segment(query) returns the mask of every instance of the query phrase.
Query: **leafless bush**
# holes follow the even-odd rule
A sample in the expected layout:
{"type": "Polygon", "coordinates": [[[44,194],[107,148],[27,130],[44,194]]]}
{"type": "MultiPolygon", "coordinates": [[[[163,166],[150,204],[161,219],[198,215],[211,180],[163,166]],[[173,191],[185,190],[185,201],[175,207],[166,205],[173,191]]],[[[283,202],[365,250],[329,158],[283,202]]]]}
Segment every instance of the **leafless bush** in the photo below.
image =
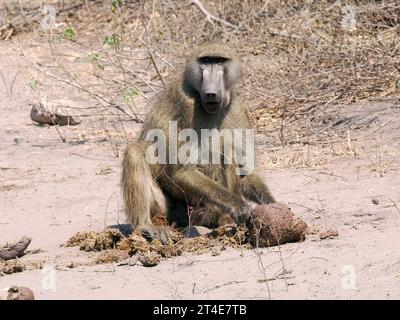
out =
{"type": "MultiPolygon", "coordinates": [[[[56,1],[58,27],[54,30],[40,32],[47,37],[53,58],[59,68],[48,70],[30,60],[32,66],[38,67],[45,75],[81,90],[96,101],[97,112],[111,112],[112,115],[141,122],[146,112],[140,106],[149,105],[149,98],[163,88],[167,78],[175,73],[183,55],[201,42],[215,40],[228,42],[237,47],[244,61],[249,67],[245,69],[245,81],[242,93],[259,130],[270,134],[283,144],[321,132],[333,121],[332,112],[350,103],[393,96],[397,94],[400,83],[400,46],[399,35],[400,5],[398,1],[363,1],[301,0],[289,1],[279,0],[261,1],[257,0],[179,1],[168,0],[130,1],[107,0],[87,1],[56,1]],[[82,72],[73,69],[73,65],[65,65],[57,49],[66,43],[82,52],[94,67],[90,71],[82,72]]],[[[35,20],[33,12],[39,8],[23,8],[14,0],[14,7],[9,7],[8,12],[14,11],[14,18],[8,18],[17,30],[19,22],[22,31],[31,26],[39,26],[40,16],[35,20]]]]}

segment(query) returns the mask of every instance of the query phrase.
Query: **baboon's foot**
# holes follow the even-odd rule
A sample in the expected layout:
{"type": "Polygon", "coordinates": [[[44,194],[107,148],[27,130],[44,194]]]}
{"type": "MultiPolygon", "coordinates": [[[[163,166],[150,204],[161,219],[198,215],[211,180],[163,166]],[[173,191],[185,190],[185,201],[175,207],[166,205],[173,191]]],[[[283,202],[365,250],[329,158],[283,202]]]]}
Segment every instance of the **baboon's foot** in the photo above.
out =
{"type": "Polygon", "coordinates": [[[141,231],[142,235],[146,238],[150,240],[152,240],[156,239],[162,242],[163,246],[164,245],[168,244],[168,240],[170,239],[170,234],[168,228],[161,226],[157,226],[148,224],[144,226],[138,227],[138,230],[141,231]]]}

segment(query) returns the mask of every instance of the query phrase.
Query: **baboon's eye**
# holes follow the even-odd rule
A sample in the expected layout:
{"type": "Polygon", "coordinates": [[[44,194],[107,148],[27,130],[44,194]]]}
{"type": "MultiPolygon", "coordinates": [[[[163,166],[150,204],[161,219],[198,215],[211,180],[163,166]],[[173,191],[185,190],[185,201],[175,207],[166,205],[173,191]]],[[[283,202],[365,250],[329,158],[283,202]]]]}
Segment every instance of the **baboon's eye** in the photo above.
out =
{"type": "Polygon", "coordinates": [[[211,59],[213,58],[210,57],[200,57],[199,60],[200,63],[205,64],[209,64],[211,63],[211,59]]]}
{"type": "Polygon", "coordinates": [[[204,56],[205,57],[201,57],[198,59],[201,64],[222,64],[228,60],[227,58],[222,57],[204,56]]]}
{"type": "Polygon", "coordinates": [[[214,63],[221,64],[225,63],[228,59],[221,57],[217,57],[215,58],[214,59],[214,63]]]}

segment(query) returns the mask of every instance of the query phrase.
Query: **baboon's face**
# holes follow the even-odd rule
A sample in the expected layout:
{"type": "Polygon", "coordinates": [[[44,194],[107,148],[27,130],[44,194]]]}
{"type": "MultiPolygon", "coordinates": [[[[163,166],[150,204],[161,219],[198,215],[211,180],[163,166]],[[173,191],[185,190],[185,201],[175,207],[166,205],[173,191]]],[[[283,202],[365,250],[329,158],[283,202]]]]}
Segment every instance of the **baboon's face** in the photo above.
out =
{"type": "Polygon", "coordinates": [[[239,67],[237,63],[225,57],[213,56],[201,56],[191,63],[188,66],[186,70],[186,80],[191,88],[199,95],[203,108],[209,113],[215,113],[228,106],[231,100],[231,93],[239,77],[239,67]]]}

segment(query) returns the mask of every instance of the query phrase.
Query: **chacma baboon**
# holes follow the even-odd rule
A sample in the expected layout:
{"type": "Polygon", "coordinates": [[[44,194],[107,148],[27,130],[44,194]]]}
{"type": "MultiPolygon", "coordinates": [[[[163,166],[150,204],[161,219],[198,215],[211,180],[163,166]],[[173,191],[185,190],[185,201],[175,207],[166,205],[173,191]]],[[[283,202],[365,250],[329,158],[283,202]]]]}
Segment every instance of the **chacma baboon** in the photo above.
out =
{"type": "MultiPolygon", "coordinates": [[[[241,76],[240,65],[236,52],[226,45],[208,44],[199,47],[188,59],[184,69],[179,77],[163,92],[144,125],[140,137],[137,142],[130,143],[126,149],[123,162],[122,183],[123,193],[128,221],[134,226],[143,230],[152,236],[164,238],[163,231],[152,225],[152,216],[159,214],[167,215],[169,208],[177,208],[176,203],[186,208],[195,208],[190,217],[190,224],[214,227],[226,222],[229,216],[235,223],[243,223],[250,218],[250,210],[246,200],[262,203],[276,202],[260,177],[255,174],[238,175],[236,170],[239,165],[235,162],[214,164],[184,164],[171,162],[151,164],[146,160],[146,150],[151,143],[146,138],[151,129],[160,129],[167,134],[167,145],[170,141],[169,130],[169,121],[176,121],[178,131],[189,127],[199,133],[203,129],[250,129],[251,125],[247,113],[236,93],[241,76]]],[[[220,153],[223,158],[225,149],[220,149],[220,153]]]]}

